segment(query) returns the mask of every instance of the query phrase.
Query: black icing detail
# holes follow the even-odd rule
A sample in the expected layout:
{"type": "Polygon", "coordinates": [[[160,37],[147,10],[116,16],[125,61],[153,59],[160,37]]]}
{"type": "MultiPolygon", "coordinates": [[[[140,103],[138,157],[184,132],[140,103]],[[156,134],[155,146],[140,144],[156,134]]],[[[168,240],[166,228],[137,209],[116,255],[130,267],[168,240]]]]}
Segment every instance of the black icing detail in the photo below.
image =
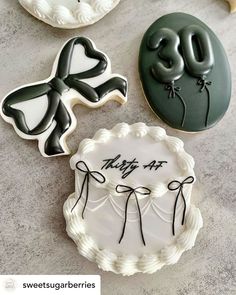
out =
{"type": "Polygon", "coordinates": [[[208,87],[212,85],[212,82],[207,80],[206,77],[207,76],[204,76],[199,79],[198,78],[197,85],[200,85],[201,87],[199,91],[202,92],[205,90],[207,94],[207,108],[205,122],[205,127],[209,126],[208,125],[209,111],[210,113],[211,100],[210,91],[208,87]]]}
{"type": "Polygon", "coordinates": [[[185,184],[190,184],[194,182],[194,178],[193,176],[189,176],[184,180],[181,182],[180,182],[176,180],[172,181],[168,184],[168,188],[170,191],[174,191],[178,190],[178,192],[175,200],[174,207],[173,217],[172,224],[172,232],[174,236],[175,234],[175,219],[176,211],[179,195],[181,195],[184,205],[183,215],[182,216],[182,220],[181,224],[183,225],[185,220],[186,206],[186,202],[183,191],[183,188],[185,184]]]}
{"type": "Polygon", "coordinates": [[[105,159],[102,161],[106,163],[101,167],[101,170],[106,169],[104,170],[111,169],[118,169],[122,174],[122,179],[124,179],[127,177],[134,171],[138,168],[139,168],[138,162],[135,158],[129,161],[127,160],[121,160],[121,154],[119,154],[113,158],[107,159],[105,159]]]}
{"type": "Polygon", "coordinates": [[[125,220],[124,222],[121,236],[119,240],[119,243],[121,243],[122,239],[123,239],[126,227],[128,211],[128,204],[130,199],[132,195],[134,195],[136,202],[139,216],[139,220],[140,230],[142,241],[145,247],[146,245],[146,244],[143,232],[142,219],[141,209],[140,208],[138,199],[137,194],[144,195],[149,195],[151,194],[151,190],[145,187],[139,186],[141,187],[134,188],[124,185],[117,185],[116,188],[116,192],[119,193],[128,193],[128,196],[126,201],[125,210],[125,220]]]}
{"type": "Polygon", "coordinates": [[[179,99],[183,107],[183,112],[181,122],[181,126],[183,127],[185,122],[186,114],[186,104],[183,98],[179,93],[181,91],[181,87],[177,86],[175,86],[175,82],[173,80],[171,83],[167,84],[166,83],[165,90],[169,91],[168,98],[175,98],[177,96],[179,99]]]}
{"type": "Polygon", "coordinates": [[[107,67],[108,62],[106,56],[94,48],[93,44],[89,39],[82,37],[78,37],[68,41],[63,48],[59,57],[56,75],[52,80],[47,83],[40,84],[24,87],[13,92],[6,97],[3,103],[3,112],[7,117],[12,117],[17,128],[22,132],[28,135],[38,135],[46,131],[55,120],[56,125],[51,133],[45,143],[45,154],[50,156],[65,153],[65,152],[60,143],[61,136],[70,128],[72,121],[70,115],[61,99],[61,95],[70,88],[72,88],[81,94],[84,98],[92,103],[97,103],[105,96],[114,90],[118,90],[123,96],[126,96],[127,90],[127,81],[119,76],[114,77],[102,84],[94,88],[86,83],[79,80],[93,78],[103,74],[107,67]],[[14,109],[13,105],[17,103],[33,100],[46,94],[48,101],[48,108],[43,118],[35,128],[31,130],[27,125],[24,113],[18,109],[14,109]],[[93,68],[77,74],[70,74],[70,69],[74,46],[80,43],[84,48],[87,56],[98,60],[98,64],[93,68]]]}
{"type": "Polygon", "coordinates": [[[104,175],[97,171],[90,171],[87,165],[84,161],[78,161],[76,164],[76,168],[85,175],[83,180],[80,192],[80,194],[77,200],[71,210],[72,213],[81,198],[84,190],[84,186],[86,185],[86,191],[85,200],[82,212],[82,217],[84,220],[84,214],[88,200],[89,196],[89,185],[91,177],[92,179],[101,184],[104,183],[105,183],[106,179],[105,179],[104,175]]]}

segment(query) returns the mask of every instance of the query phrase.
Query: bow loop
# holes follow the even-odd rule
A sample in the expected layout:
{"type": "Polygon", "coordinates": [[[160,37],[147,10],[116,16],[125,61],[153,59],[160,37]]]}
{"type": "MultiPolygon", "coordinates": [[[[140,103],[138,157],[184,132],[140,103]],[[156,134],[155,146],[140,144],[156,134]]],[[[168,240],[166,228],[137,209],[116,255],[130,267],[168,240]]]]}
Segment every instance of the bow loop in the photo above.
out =
{"type": "Polygon", "coordinates": [[[130,187],[125,185],[117,185],[116,188],[116,192],[119,193],[125,193],[132,192],[133,194],[134,191],[135,190],[130,187]]]}
{"type": "Polygon", "coordinates": [[[180,182],[177,180],[172,181],[168,184],[168,188],[170,191],[174,191],[180,189],[181,187],[182,189],[185,184],[190,184],[194,182],[194,177],[192,176],[188,176],[190,177],[187,177],[184,181],[180,182]]]}
{"type": "Polygon", "coordinates": [[[206,77],[203,77],[199,79],[198,78],[197,85],[201,86],[200,91],[201,92],[205,89],[212,84],[212,81],[206,80],[206,77]]]}
{"type": "Polygon", "coordinates": [[[97,171],[91,171],[88,166],[84,161],[78,161],[75,166],[76,166],[77,170],[86,174],[85,177],[91,176],[94,180],[101,184],[104,183],[105,183],[106,179],[105,179],[104,175],[97,171]]]}
{"type": "Polygon", "coordinates": [[[106,179],[105,179],[104,175],[97,171],[91,171],[90,170],[89,175],[91,175],[91,177],[99,183],[101,184],[105,183],[106,179]]]}
{"type": "Polygon", "coordinates": [[[90,171],[87,165],[84,161],[78,161],[75,166],[76,166],[77,170],[78,170],[84,173],[89,173],[90,171]]]}
{"type": "Polygon", "coordinates": [[[181,88],[182,87],[176,86],[175,86],[174,82],[172,82],[170,83],[165,86],[165,90],[169,91],[169,93],[168,97],[170,98],[174,98],[177,92],[180,92],[181,88]]]}
{"type": "Polygon", "coordinates": [[[143,195],[149,195],[151,194],[151,190],[145,187],[141,186],[135,188],[129,187],[131,186],[121,185],[117,185],[116,188],[116,192],[119,193],[129,193],[134,194],[132,193],[143,195]]]}
{"type": "Polygon", "coordinates": [[[144,195],[150,195],[151,194],[151,190],[150,189],[146,187],[141,186],[136,188],[135,188],[134,192],[138,194],[146,196],[144,195]]]}

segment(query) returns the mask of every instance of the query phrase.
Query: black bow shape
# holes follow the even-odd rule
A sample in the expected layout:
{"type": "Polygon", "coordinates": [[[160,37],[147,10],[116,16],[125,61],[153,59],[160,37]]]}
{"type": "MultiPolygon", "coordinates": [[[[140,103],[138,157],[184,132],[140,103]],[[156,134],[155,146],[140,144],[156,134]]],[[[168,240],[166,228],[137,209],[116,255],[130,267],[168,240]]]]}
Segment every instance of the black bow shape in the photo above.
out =
{"type": "Polygon", "coordinates": [[[193,176],[189,176],[184,180],[181,182],[180,182],[176,180],[172,181],[168,184],[168,188],[170,191],[174,191],[178,190],[178,193],[175,200],[173,217],[172,226],[172,232],[174,236],[175,234],[175,220],[176,210],[179,196],[180,194],[182,198],[184,203],[184,208],[183,213],[182,220],[181,224],[183,225],[185,220],[186,204],[186,201],[184,196],[183,189],[185,184],[190,184],[194,182],[194,178],[193,176]]]}
{"type": "Polygon", "coordinates": [[[176,95],[179,91],[180,93],[181,87],[177,86],[175,86],[174,82],[172,82],[170,83],[165,86],[165,90],[168,90],[169,92],[168,97],[171,98],[175,98],[176,95]]]}
{"type": "Polygon", "coordinates": [[[213,83],[210,81],[206,80],[206,78],[204,77],[202,78],[201,78],[197,81],[197,85],[200,85],[201,87],[200,92],[204,92],[202,91],[208,88],[206,87],[209,86],[213,83]]]}
{"type": "MultiPolygon", "coordinates": [[[[70,39],[63,48],[59,56],[57,70],[52,80],[42,83],[36,83],[33,85],[20,88],[10,93],[4,100],[2,107],[4,115],[13,119],[16,126],[25,135],[36,136],[43,133],[52,125],[53,121],[56,121],[56,126],[50,133],[44,145],[45,154],[49,156],[66,153],[60,143],[60,138],[70,127],[72,123],[71,116],[61,99],[62,94],[72,88],[82,95],[85,99],[92,103],[98,102],[105,96],[112,91],[117,90],[124,96],[126,96],[127,88],[127,82],[121,77],[115,76],[94,88],[82,80],[97,77],[104,73],[107,68],[108,62],[107,57],[101,52],[96,50],[93,44],[89,39],[82,37],[70,39]],[[14,108],[14,104],[36,99],[44,96],[46,95],[48,103],[48,107],[42,119],[35,128],[30,129],[27,124],[24,113],[20,110],[14,108]],[[77,45],[83,46],[87,57],[98,60],[98,62],[93,68],[76,73],[72,72],[71,67],[74,50],[77,45]]],[[[78,61],[80,57],[78,54],[78,61]]]]}
{"type": "Polygon", "coordinates": [[[86,194],[84,206],[82,212],[82,219],[84,219],[84,211],[85,211],[89,196],[89,187],[90,177],[91,177],[96,181],[101,184],[105,183],[106,179],[105,179],[104,175],[97,171],[90,171],[87,165],[84,161],[78,161],[76,164],[76,168],[81,172],[85,174],[83,182],[81,187],[80,194],[76,202],[72,208],[71,211],[72,212],[78,203],[82,196],[85,184],[86,182],[86,194]]]}
{"type": "Polygon", "coordinates": [[[121,236],[119,240],[119,242],[120,244],[124,236],[127,221],[128,209],[128,204],[130,199],[132,195],[134,195],[136,202],[139,215],[139,220],[141,237],[143,242],[144,246],[146,245],[143,232],[142,223],[142,217],[140,208],[138,200],[137,194],[144,195],[150,195],[151,191],[151,190],[145,187],[140,186],[136,188],[134,188],[124,185],[117,185],[116,188],[116,192],[119,193],[129,193],[126,201],[125,210],[125,220],[124,222],[121,236]]]}

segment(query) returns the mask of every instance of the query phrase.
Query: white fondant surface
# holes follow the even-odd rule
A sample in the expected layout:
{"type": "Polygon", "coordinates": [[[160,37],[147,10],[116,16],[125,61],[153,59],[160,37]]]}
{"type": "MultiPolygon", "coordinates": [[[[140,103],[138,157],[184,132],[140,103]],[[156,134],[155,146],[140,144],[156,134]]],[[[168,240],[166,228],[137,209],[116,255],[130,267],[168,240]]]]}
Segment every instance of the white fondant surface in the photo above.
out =
{"type": "Polygon", "coordinates": [[[80,44],[77,44],[75,47],[73,52],[71,61],[70,74],[75,74],[83,72],[91,69],[97,65],[99,61],[95,59],[88,57],[85,52],[85,48],[80,44]]]}
{"type": "Polygon", "coordinates": [[[39,124],[43,118],[47,110],[48,104],[48,99],[46,95],[43,95],[43,96],[30,100],[23,102],[17,103],[12,106],[14,108],[22,111],[24,114],[27,126],[31,130],[39,124]]]}

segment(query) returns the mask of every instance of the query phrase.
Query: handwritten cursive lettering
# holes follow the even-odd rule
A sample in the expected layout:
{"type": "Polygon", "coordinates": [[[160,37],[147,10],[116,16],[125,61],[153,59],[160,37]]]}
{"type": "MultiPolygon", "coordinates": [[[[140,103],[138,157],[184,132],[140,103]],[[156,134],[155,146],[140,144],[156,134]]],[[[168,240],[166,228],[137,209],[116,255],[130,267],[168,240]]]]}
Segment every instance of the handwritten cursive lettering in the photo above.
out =
{"type": "Polygon", "coordinates": [[[168,162],[166,161],[159,161],[153,160],[155,161],[152,161],[148,164],[147,165],[143,165],[144,169],[149,168],[149,170],[155,169],[156,170],[160,168],[161,166],[162,168],[164,163],[165,164],[168,162]]]}
{"type": "Polygon", "coordinates": [[[120,161],[118,160],[122,157],[121,156],[119,153],[116,157],[108,159],[103,160],[105,163],[102,167],[101,169],[120,169],[118,170],[122,172],[122,179],[124,179],[132,173],[135,169],[139,168],[138,163],[138,162],[135,158],[130,161],[124,160],[120,161]]]}

